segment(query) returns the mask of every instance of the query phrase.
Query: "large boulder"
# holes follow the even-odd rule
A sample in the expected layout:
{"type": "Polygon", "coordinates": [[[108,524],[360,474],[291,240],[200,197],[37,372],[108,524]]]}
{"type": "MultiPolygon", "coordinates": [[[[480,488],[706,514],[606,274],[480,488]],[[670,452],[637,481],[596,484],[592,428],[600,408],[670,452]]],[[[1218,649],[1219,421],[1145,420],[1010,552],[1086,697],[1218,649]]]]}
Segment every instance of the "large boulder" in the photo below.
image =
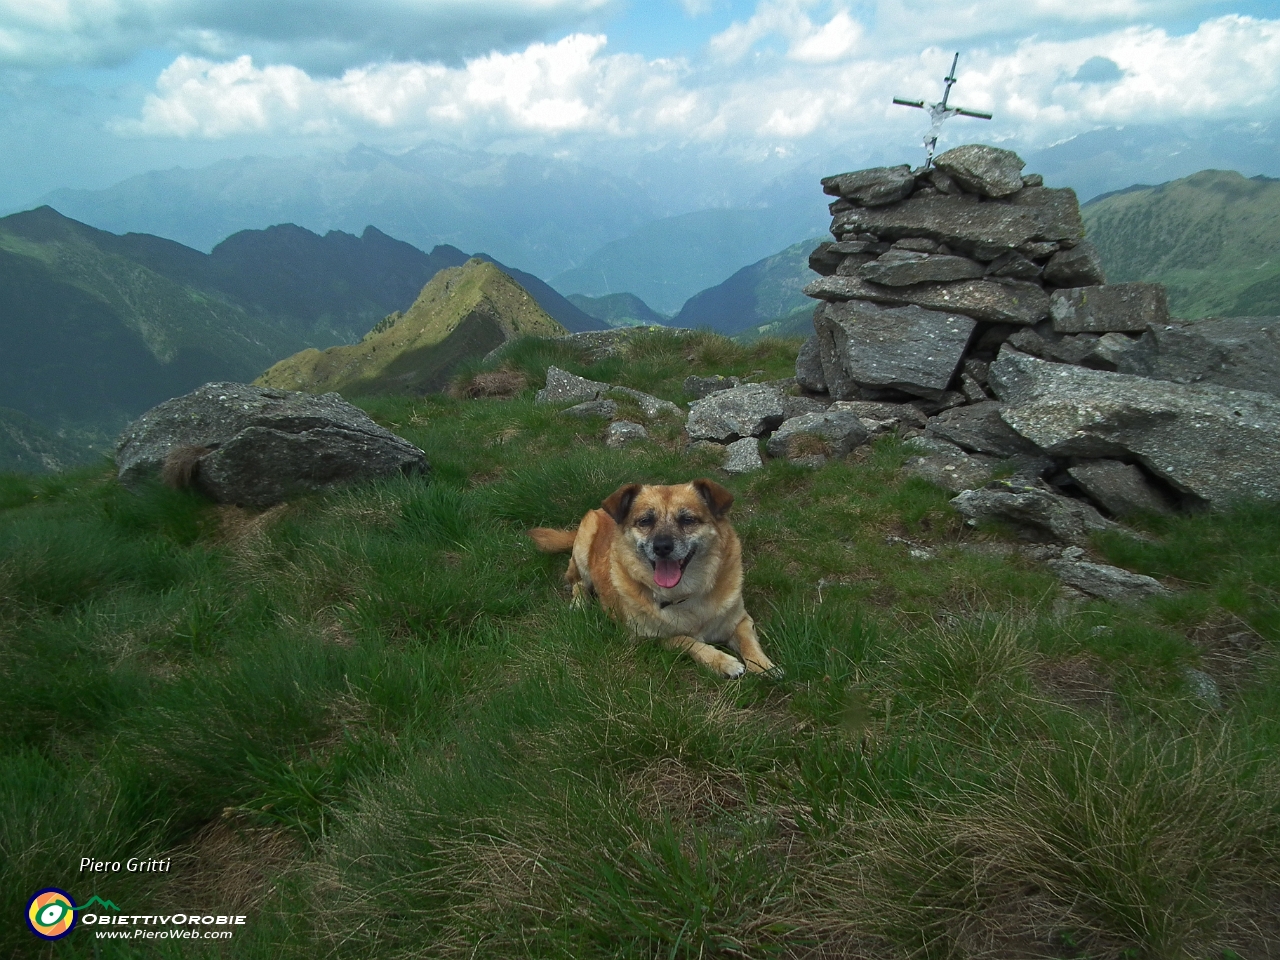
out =
{"type": "Polygon", "coordinates": [[[968,258],[949,255],[933,254],[902,249],[892,249],[877,259],[857,266],[856,275],[871,282],[893,286],[901,286],[933,281],[938,282],[981,278],[985,272],[984,266],[968,258]]]}
{"type": "Polygon", "coordinates": [[[1055,331],[1061,333],[1141,332],[1153,326],[1165,324],[1169,318],[1165,289],[1162,284],[1136,282],[1066,288],[1055,291],[1050,298],[1050,311],[1055,331]]]}
{"type": "Polygon", "coordinates": [[[915,305],[926,309],[959,314],[981,321],[1019,325],[1035,324],[1049,315],[1049,297],[1037,284],[1009,279],[973,279],[950,282],[919,282],[903,287],[869,282],[858,277],[837,275],[815,279],[804,288],[804,295],[834,303],[851,300],[863,300],[889,306],[915,305]]]}
{"type": "Polygon", "coordinates": [[[828,390],[836,399],[861,399],[860,387],[890,388],[928,399],[941,399],[953,376],[974,329],[974,321],[966,316],[922,309],[916,306],[884,308],[859,300],[824,305],[815,315],[815,325],[822,350],[828,390]]]}
{"type": "Polygon", "coordinates": [[[855,447],[867,442],[871,435],[855,412],[843,410],[808,413],[784,421],[768,440],[766,448],[770,456],[792,458],[814,452],[806,446],[804,450],[797,450],[797,441],[802,437],[816,438],[822,457],[842,458],[855,447]]]}
{"type": "Polygon", "coordinates": [[[838,196],[863,206],[876,206],[890,204],[906,198],[913,191],[915,180],[908,165],[893,167],[880,167],[851,172],[823,178],[821,182],[824,192],[833,196],[838,196]]]}
{"type": "Polygon", "coordinates": [[[1029,539],[1084,544],[1094,532],[1119,528],[1116,524],[1106,519],[1091,505],[1065,496],[1042,484],[1011,481],[996,481],[980,489],[964,490],[950,502],[971,523],[995,521],[1011,525],[1029,539]]]}
{"type": "Polygon", "coordinates": [[[948,410],[928,420],[925,436],[953,443],[969,451],[1004,458],[1023,456],[1039,456],[1041,451],[1007,425],[1000,415],[1003,404],[989,400],[948,410]]]}
{"type": "Polygon", "coordinates": [[[115,458],[120,482],[133,490],[156,478],[181,459],[183,479],[216,502],[256,508],[268,507],[297,494],[321,490],[337,484],[404,474],[424,474],[430,469],[423,451],[375,423],[369,416],[333,392],[320,396],[235,383],[216,382],[153,408],[127,427],[119,441],[115,458]]]}
{"type": "Polygon", "coordinates": [[[999,464],[999,458],[968,453],[951,443],[933,438],[918,437],[910,440],[907,445],[913,454],[903,464],[903,472],[954,493],[958,493],[980,487],[988,481],[999,464]]]}
{"type": "Polygon", "coordinates": [[[1006,197],[1023,190],[1022,168],[1026,163],[1012,151],[981,144],[971,144],[957,147],[947,151],[934,158],[934,165],[967,190],[992,198],[1006,197]]]}
{"type": "Polygon", "coordinates": [[[1006,405],[1000,415],[1014,430],[1054,457],[1117,458],[1141,463],[1149,472],[1177,489],[1214,506],[1245,498],[1280,499],[1280,399],[1272,395],[1211,385],[1187,385],[1039,360],[1005,347],[991,367],[989,384],[1006,405]]]}
{"type": "Polygon", "coordinates": [[[940,194],[917,194],[895,205],[872,207],[851,206],[836,213],[830,231],[838,239],[860,234],[873,234],[883,240],[892,241],[909,237],[924,237],[980,259],[992,260],[1009,250],[1022,250],[1047,257],[1061,247],[1075,246],[1085,235],[1074,190],[1026,187],[1007,201],[974,202],[973,198],[940,194]],[[1049,245],[1039,249],[1029,247],[1036,242],[1049,245]]]}
{"type": "Polygon", "coordinates": [[[570,373],[552,365],[547,368],[545,387],[535,394],[535,403],[579,402],[593,401],[603,398],[610,390],[610,384],[591,381],[570,373]]]}
{"type": "Polygon", "coordinates": [[[1105,284],[1105,273],[1100,254],[1094,245],[1087,241],[1082,241],[1073,248],[1059,251],[1052,256],[1044,268],[1043,277],[1045,281],[1059,287],[1075,287],[1105,284]]]}
{"type": "Polygon", "coordinates": [[[800,387],[813,393],[827,393],[827,386],[821,359],[820,346],[816,334],[809,337],[799,349],[796,365],[796,380],[800,387]]]}
{"type": "Polygon", "coordinates": [[[1046,564],[1064,583],[1087,594],[1117,603],[1132,604],[1151,597],[1170,595],[1170,591],[1158,581],[1146,575],[1136,574],[1111,565],[1068,559],[1052,559],[1046,564]]]}
{"type": "Polygon", "coordinates": [[[1119,372],[1182,383],[1204,383],[1280,395],[1280,317],[1235,317],[1205,319],[1192,322],[1173,322],[1153,327],[1129,350],[1116,359],[1115,369],[1119,372]]]}
{"type": "Polygon", "coordinates": [[[1091,498],[1114,516],[1123,516],[1140,512],[1169,513],[1171,508],[1160,491],[1148,480],[1139,467],[1110,459],[1082,461],[1068,469],[1068,474],[1091,498]]]}
{"type": "Polygon", "coordinates": [[[775,386],[762,384],[750,384],[716,392],[691,404],[686,428],[691,440],[710,440],[725,442],[760,436],[779,426],[784,418],[783,395],[775,386]]]}

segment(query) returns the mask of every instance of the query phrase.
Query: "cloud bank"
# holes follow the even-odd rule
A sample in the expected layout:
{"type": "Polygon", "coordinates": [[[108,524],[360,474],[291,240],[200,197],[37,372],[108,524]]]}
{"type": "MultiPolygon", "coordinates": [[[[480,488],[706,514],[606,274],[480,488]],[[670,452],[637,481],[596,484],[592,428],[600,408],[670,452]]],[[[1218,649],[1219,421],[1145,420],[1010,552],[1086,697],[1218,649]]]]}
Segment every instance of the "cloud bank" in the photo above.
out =
{"type": "MultiPolygon", "coordinates": [[[[551,145],[579,134],[615,141],[702,142],[729,139],[765,144],[798,142],[816,134],[887,133],[923,125],[922,115],[890,105],[893,95],[935,99],[951,57],[945,47],[897,55],[867,41],[865,28],[843,7],[815,21],[801,3],[764,0],[752,15],[711,38],[706,58],[671,60],[610,51],[604,34],[573,33],[554,43],[533,42],[511,53],[493,52],[453,65],[427,60],[388,61],[325,77],[291,65],[258,65],[249,55],[226,59],[181,55],[161,75],[138,116],[117,119],[112,127],[120,135],[214,139],[246,135],[366,135],[379,130],[475,143],[513,135],[542,137],[551,145]]],[[[1280,22],[1232,14],[1204,21],[1192,32],[1178,36],[1156,26],[1126,26],[1072,39],[1031,39],[968,49],[963,55],[953,102],[997,114],[983,136],[1042,141],[1097,126],[1271,112],[1280,89],[1280,22]]],[[[1081,17],[1104,6],[1081,0],[1081,17]]]]}

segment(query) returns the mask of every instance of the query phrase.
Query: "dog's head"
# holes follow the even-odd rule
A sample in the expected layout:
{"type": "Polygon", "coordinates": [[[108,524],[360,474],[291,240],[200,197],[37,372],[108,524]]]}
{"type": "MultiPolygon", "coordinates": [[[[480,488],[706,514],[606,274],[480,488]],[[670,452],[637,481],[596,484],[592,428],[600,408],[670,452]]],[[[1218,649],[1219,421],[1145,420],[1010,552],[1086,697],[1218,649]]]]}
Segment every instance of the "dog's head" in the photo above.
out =
{"type": "Polygon", "coordinates": [[[733,494],[710,479],[699,479],[686,484],[665,486],[632,484],[621,487],[602,503],[602,507],[618,525],[622,539],[627,543],[642,566],[646,565],[656,587],[671,588],[680,584],[691,564],[717,556],[726,515],[733,502],[733,494]]]}

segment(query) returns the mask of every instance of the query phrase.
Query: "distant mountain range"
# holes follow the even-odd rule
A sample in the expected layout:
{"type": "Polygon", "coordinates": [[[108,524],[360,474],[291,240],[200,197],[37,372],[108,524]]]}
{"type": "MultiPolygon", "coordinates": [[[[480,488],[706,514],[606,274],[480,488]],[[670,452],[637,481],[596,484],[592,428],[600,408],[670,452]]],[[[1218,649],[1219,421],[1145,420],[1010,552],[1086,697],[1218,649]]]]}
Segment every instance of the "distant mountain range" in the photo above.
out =
{"type": "Polygon", "coordinates": [[[1100,198],[1081,209],[1091,239],[1100,250],[1109,281],[1153,280],[1166,285],[1172,315],[1188,319],[1210,316],[1280,316],[1280,181],[1263,177],[1246,178],[1231,171],[1206,170],[1185,178],[1154,186],[1137,186],[1100,198]]]}
{"type": "Polygon", "coordinates": [[[597,297],[593,297],[581,294],[569,294],[566,299],[589,315],[612,327],[644,325],[669,325],[670,318],[651,309],[643,300],[631,293],[618,293],[597,297]]]}
{"type": "Polygon", "coordinates": [[[317,393],[337,391],[351,397],[381,394],[419,395],[444,390],[461,362],[479,359],[507,340],[521,336],[563,336],[567,331],[543,310],[526,290],[490,262],[474,259],[436,274],[404,313],[391,314],[355,344],[332,347],[324,351],[306,349],[275,364],[255,381],[258,385],[317,393]]]}
{"type": "Polygon", "coordinates": [[[432,143],[398,155],[363,146],[345,152],[296,157],[252,157],[222,161],[206,168],[157,171],[133,177],[104,190],[58,190],[40,199],[71,217],[112,232],[143,232],[169,238],[204,251],[238,231],[289,222],[322,234],[334,229],[357,234],[368,224],[423,250],[445,244],[464,250],[483,250],[504,262],[545,277],[567,269],[604,244],[663,214],[640,185],[624,176],[564,160],[463,150],[432,143]]]}
{"type": "MultiPolygon", "coordinates": [[[[455,247],[439,246],[428,254],[369,227],[358,237],[334,231],[322,237],[291,224],[233,235],[208,254],[156,236],[102,232],[44,207],[0,219],[0,405],[20,412],[51,429],[91,427],[109,435],[152,405],[212,380],[250,381],[277,360],[303,349],[357,341],[388,313],[408,308],[424,285],[441,270],[463,264],[470,258],[455,247]]],[[[586,315],[534,276],[510,272],[568,330],[604,329],[605,324],[586,315]]]]}

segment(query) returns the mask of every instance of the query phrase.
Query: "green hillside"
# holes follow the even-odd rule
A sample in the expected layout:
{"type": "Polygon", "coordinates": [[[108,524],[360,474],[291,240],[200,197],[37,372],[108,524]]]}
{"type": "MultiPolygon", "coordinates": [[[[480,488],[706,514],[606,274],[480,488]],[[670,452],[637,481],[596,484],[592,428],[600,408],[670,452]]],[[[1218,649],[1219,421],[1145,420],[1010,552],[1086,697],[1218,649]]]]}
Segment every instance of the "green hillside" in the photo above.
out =
{"type": "Polygon", "coordinates": [[[650,308],[641,298],[629,293],[617,293],[597,297],[593,297],[582,294],[571,294],[566,298],[585,313],[611,327],[665,325],[670,321],[670,317],[658,313],[650,308]]]}
{"type": "Polygon", "coordinates": [[[324,350],[308,349],[275,364],[255,381],[259,385],[318,393],[337,391],[349,396],[388,394],[418,395],[443,390],[457,367],[466,360],[477,360],[508,339],[521,336],[558,336],[568,332],[545,313],[528,292],[490,262],[474,259],[459,267],[441,271],[424,288],[404,315],[393,315],[377,325],[358,343],[324,350]]]}
{"type": "Polygon", "coordinates": [[[244,310],[165,277],[100,245],[92,230],[49,211],[0,221],[0,405],[17,409],[50,427],[69,422],[119,426],[150,406],[218,376],[231,379],[251,378],[260,366],[290,349],[291,341],[280,328],[249,317],[244,310]]]}
{"type": "MultiPolygon", "coordinates": [[[[159,486],[132,494],[105,468],[46,478],[0,476],[0,917],[0,956],[36,960],[872,960],[1085,960],[1263,960],[1275,957],[1280,860],[1280,504],[1240,504],[1222,513],[1143,518],[1144,538],[1099,534],[1085,556],[1164,580],[1171,594],[1130,605],[1073,599],[1010,531],[967,526],[942,490],[902,471],[912,447],[889,435],[814,470],[776,459],[750,475],[718,474],[715,452],[686,446],[674,418],[651,421],[651,440],[610,450],[599,418],[575,419],[533,398],[549,364],[682,403],[688,375],[788,376],[795,347],[658,331],[632,338],[623,355],[593,359],[576,343],[521,340],[503,355],[528,381],[512,399],[388,396],[362,402],[373,419],[428,452],[431,477],[397,477],[306,497],[258,515],[159,486]],[[779,673],[723,681],[654,641],[636,641],[593,602],[575,608],[564,590],[565,557],[539,553],[525,532],[532,526],[568,527],[625,482],[681,483],[716,476],[736,498],[729,515],[743,544],[743,600],[779,673]],[[245,915],[219,943],[111,942],[84,916],[63,942],[40,946],[21,920],[32,893],[50,887],[114,903],[120,915],[245,915]],[[78,870],[84,857],[172,859],[169,872],[78,870]]],[[[134,920],[143,935],[170,929],[134,920]]]]}
{"type": "Polygon", "coordinates": [[[1280,181],[1263,177],[1248,179],[1232,171],[1205,170],[1186,178],[1151,187],[1136,187],[1100,198],[1084,206],[1082,212],[1090,237],[1102,254],[1109,281],[1157,281],[1167,286],[1171,313],[1186,320],[1217,315],[1237,316],[1280,315],[1280,181]]]}
{"type": "Polygon", "coordinates": [[[782,333],[787,319],[806,311],[811,317],[813,301],[801,292],[814,276],[808,265],[808,255],[823,239],[816,238],[803,241],[741,269],[723,282],[691,297],[672,321],[675,326],[697,329],[706,327],[728,335],[755,331],[767,325],[772,333],[782,333]]]}
{"type": "Polygon", "coordinates": [[[93,456],[79,439],[72,440],[58,435],[16,410],[0,408],[0,472],[27,473],[58,472],[89,461],[93,456]]]}

